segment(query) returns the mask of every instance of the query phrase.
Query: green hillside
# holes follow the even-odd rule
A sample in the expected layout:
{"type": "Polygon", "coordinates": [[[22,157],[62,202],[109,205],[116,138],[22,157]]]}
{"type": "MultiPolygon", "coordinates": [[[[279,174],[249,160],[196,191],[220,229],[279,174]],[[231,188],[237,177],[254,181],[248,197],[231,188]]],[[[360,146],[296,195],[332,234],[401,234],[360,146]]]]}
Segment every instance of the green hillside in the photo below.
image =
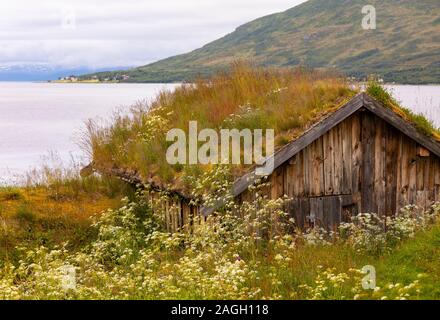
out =
{"type": "Polygon", "coordinates": [[[101,78],[119,76],[127,73],[130,82],[166,82],[190,80],[199,75],[205,75],[226,67],[236,60],[250,60],[259,65],[268,66],[287,67],[300,65],[317,68],[335,68],[360,79],[370,74],[379,74],[387,82],[410,83],[440,83],[440,5],[438,0],[372,0],[367,2],[363,0],[311,0],[305,3],[281,13],[266,16],[241,26],[232,33],[201,48],[189,53],[173,57],[127,71],[96,74],[101,78]],[[377,30],[364,30],[361,25],[363,17],[362,7],[367,4],[375,5],[377,13],[377,30]]]}

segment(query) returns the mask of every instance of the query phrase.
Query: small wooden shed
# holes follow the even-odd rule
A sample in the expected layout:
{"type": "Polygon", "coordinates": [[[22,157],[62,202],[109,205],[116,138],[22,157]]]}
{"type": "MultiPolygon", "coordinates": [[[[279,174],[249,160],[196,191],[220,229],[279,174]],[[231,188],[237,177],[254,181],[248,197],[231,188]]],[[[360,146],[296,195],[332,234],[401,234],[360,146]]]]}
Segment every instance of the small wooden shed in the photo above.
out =
{"type": "MultiPolygon", "coordinates": [[[[381,215],[393,215],[404,206],[412,204],[426,209],[440,199],[440,143],[431,137],[422,133],[395,111],[383,105],[365,93],[360,93],[344,106],[329,114],[296,139],[285,146],[274,154],[275,171],[267,178],[271,184],[267,195],[273,199],[287,196],[290,200],[286,209],[300,228],[319,226],[330,229],[360,213],[377,213],[381,215]]],[[[206,217],[223,205],[220,201],[216,207],[201,208],[190,205],[191,201],[183,195],[178,195],[164,205],[174,210],[165,210],[168,229],[172,232],[192,223],[194,216],[206,217]]],[[[235,181],[232,192],[238,202],[251,201],[255,195],[248,188],[261,178],[253,171],[235,181]]],[[[119,173],[118,175],[129,181],[133,175],[119,173]]],[[[140,183],[142,180],[136,180],[132,183],[140,183]]],[[[155,198],[154,191],[150,197],[155,198]]]]}
{"type": "MultiPolygon", "coordinates": [[[[314,225],[331,228],[359,213],[377,213],[383,215],[393,215],[404,206],[412,204],[425,208],[440,200],[440,144],[432,138],[422,133],[398,114],[364,93],[360,93],[345,105],[316,124],[301,136],[274,154],[275,170],[268,179],[271,183],[270,198],[279,198],[285,195],[292,199],[286,209],[294,218],[299,227],[303,228],[314,225]]],[[[233,192],[238,201],[251,201],[254,195],[247,189],[259,178],[252,172],[235,181],[233,192]]],[[[202,211],[205,215],[211,213],[215,208],[206,208],[202,211]]]]}

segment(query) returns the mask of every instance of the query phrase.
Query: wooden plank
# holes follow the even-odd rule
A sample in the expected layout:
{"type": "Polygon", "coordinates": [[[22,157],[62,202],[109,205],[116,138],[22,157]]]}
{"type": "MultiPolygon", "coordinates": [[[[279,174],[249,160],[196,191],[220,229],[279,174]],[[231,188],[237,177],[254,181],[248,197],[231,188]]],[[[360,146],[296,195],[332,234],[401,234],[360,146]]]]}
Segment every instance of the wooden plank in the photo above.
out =
{"type": "Polygon", "coordinates": [[[416,203],[417,181],[417,164],[416,147],[416,143],[413,141],[408,141],[408,152],[409,162],[408,166],[409,172],[409,185],[408,200],[409,204],[414,204],[416,203]]]}
{"type": "Polygon", "coordinates": [[[183,199],[181,203],[181,204],[183,212],[183,222],[184,228],[186,232],[189,232],[189,220],[190,210],[188,205],[183,199]]]}
{"type": "Polygon", "coordinates": [[[180,200],[176,198],[176,203],[178,218],[178,226],[179,230],[183,228],[184,224],[183,219],[183,209],[180,200]]]}
{"type": "Polygon", "coordinates": [[[342,175],[342,193],[347,194],[352,194],[352,121],[352,117],[351,117],[345,121],[341,123],[342,129],[342,147],[343,157],[342,155],[343,162],[342,166],[343,170],[342,175]]]}
{"type": "Polygon", "coordinates": [[[169,203],[167,199],[165,202],[165,206],[164,211],[166,216],[166,220],[167,230],[168,232],[172,232],[172,221],[171,216],[169,210],[169,203]]]}
{"type": "Polygon", "coordinates": [[[270,187],[270,199],[276,199],[277,197],[277,173],[276,171],[269,177],[270,187]]]}
{"type": "Polygon", "coordinates": [[[409,191],[410,175],[410,147],[408,142],[406,138],[404,140],[403,135],[401,135],[402,139],[402,158],[400,166],[401,170],[401,199],[402,207],[407,205],[410,203],[409,200],[409,195],[410,189],[409,191]]]}
{"type": "Polygon", "coordinates": [[[298,197],[302,197],[305,195],[304,184],[304,165],[303,167],[304,158],[302,153],[298,153],[297,158],[295,173],[296,173],[296,182],[297,180],[296,189],[296,196],[298,197]]]}
{"type": "Polygon", "coordinates": [[[396,169],[397,173],[396,194],[396,199],[395,199],[397,206],[398,210],[399,209],[405,206],[404,205],[402,195],[404,186],[402,182],[402,178],[403,150],[403,135],[399,133],[397,139],[398,143],[397,150],[397,156],[396,169]]]}
{"type": "Polygon", "coordinates": [[[398,133],[392,128],[388,127],[386,134],[386,162],[385,166],[386,174],[386,182],[385,205],[385,214],[389,216],[394,216],[397,210],[396,202],[397,180],[397,167],[398,139],[397,141],[398,133]]]}
{"type": "Polygon", "coordinates": [[[385,189],[386,185],[385,176],[386,172],[385,168],[386,158],[386,137],[385,133],[386,127],[384,122],[379,119],[377,119],[376,131],[374,141],[375,145],[374,150],[374,165],[375,163],[374,172],[374,207],[373,212],[380,214],[385,214],[385,189]]]}
{"type": "Polygon", "coordinates": [[[283,178],[283,188],[285,195],[289,196],[290,185],[292,181],[289,177],[288,174],[290,167],[289,163],[288,163],[284,165],[282,170],[283,178]]]}
{"type": "Polygon", "coordinates": [[[284,188],[284,167],[280,167],[276,170],[276,174],[277,180],[276,179],[277,187],[277,198],[281,198],[284,197],[285,193],[284,188]]]}
{"type": "Polygon", "coordinates": [[[324,188],[324,174],[323,151],[323,142],[322,138],[317,140],[310,146],[311,150],[311,159],[313,163],[311,173],[312,171],[311,178],[311,196],[318,196],[323,195],[325,191],[324,188]]]}
{"type": "Polygon", "coordinates": [[[420,145],[417,149],[417,155],[420,157],[429,157],[430,155],[430,151],[425,148],[421,146],[420,145]]]}
{"type": "Polygon", "coordinates": [[[351,142],[352,152],[352,191],[353,195],[357,195],[360,199],[361,183],[361,178],[362,156],[361,128],[361,118],[359,113],[354,115],[353,115],[351,120],[352,126],[351,142]]]}
{"type": "Polygon", "coordinates": [[[323,197],[324,215],[324,220],[325,228],[329,230],[333,230],[335,226],[339,224],[341,219],[341,208],[339,196],[325,196],[327,197],[323,197]]]}
{"type": "Polygon", "coordinates": [[[435,158],[434,163],[435,161],[434,172],[434,197],[435,201],[440,201],[440,159],[436,157],[435,158]]]}
{"type": "Polygon", "coordinates": [[[303,182],[304,196],[309,196],[311,193],[311,170],[312,166],[311,151],[310,145],[304,149],[300,152],[302,156],[302,162],[303,166],[302,170],[303,174],[303,182]]]}
{"type": "Polygon", "coordinates": [[[424,209],[426,208],[426,192],[422,190],[417,190],[416,193],[416,199],[415,204],[420,207],[424,209]]]}
{"type": "Polygon", "coordinates": [[[300,214],[301,224],[303,229],[307,226],[309,226],[307,222],[307,218],[310,214],[310,199],[308,198],[300,198],[300,214]]]}
{"type": "Polygon", "coordinates": [[[319,227],[324,227],[324,222],[323,224],[325,211],[323,199],[324,198],[320,197],[317,200],[317,206],[316,219],[319,227]]]}
{"type": "Polygon", "coordinates": [[[290,202],[291,207],[290,211],[295,221],[295,225],[299,228],[301,229],[304,227],[301,215],[301,210],[299,198],[295,198],[290,202]]]}
{"type": "Polygon", "coordinates": [[[333,186],[334,180],[334,161],[333,154],[334,156],[333,147],[333,131],[331,130],[323,136],[324,161],[324,177],[325,195],[332,195],[334,192],[334,184],[333,186]]]}
{"type": "Polygon", "coordinates": [[[435,169],[436,165],[435,156],[433,156],[429,158],[429,162],[428,181],[428,187],[427,189],[429,193],[428,197],[429,205],[431,205],[436,201],[435,192],[435,169]]]}
{"type": "Polygon", "coordinates": [[[316,227],[326,227],[324,224],[324,211],[325,213],[323,199],[324,198],[320,197],[310,198],[310,215],[314,217],[314,223],[316,227]]]}
{"type": "Polygon", "coordinates": [[[431,171],[431,158],[429,157],[422,157],[424,164],[424,173],[423,171],[424,179],[423,177],[424,183],[424,189],[422,190],[429,191],[430,189],[430,176],[432,176],[431,171]]]}
{"type": "Polygon", "coordinates": [[[374,139],[375,125],[373,117],[369,112],[363,112],[361,121],[362,131],[362,147],[363,163],[361,172],[362,194],[362,208],[363,212],[374,212],[375,207],[374,204],[374,154],[374,139]]]}
{"type": "Polygon", "coordinates": [[[293,197],[298,195],[298,184],[299,182],[297,180],[297,167],[298,157],[296,156],[294,156],[289,163],[289,171],[290,173],[288,178],[292,180],[291,189],[289,192],[289,197],[293,197]]]}
{"type": "Polygon", "coordinates": [[[416,173],[417,177],[416,180],[416,185],[417,191],[421,191],[424,190],[424,181],[425,163],[425,159],[417,156],[416,169],[416,173]]]}
{"type": "Polygon", "coordinates": [[[341,187],[342,189],[342,166],[343,162],[342,158],[341,135],[340,124],[332,129],[333,133],[333,147],[332,151],[333,155],[332,154],[333,160],[333,185],[334,189],[333,194],[341,194],[342,192],[341,187]]]}

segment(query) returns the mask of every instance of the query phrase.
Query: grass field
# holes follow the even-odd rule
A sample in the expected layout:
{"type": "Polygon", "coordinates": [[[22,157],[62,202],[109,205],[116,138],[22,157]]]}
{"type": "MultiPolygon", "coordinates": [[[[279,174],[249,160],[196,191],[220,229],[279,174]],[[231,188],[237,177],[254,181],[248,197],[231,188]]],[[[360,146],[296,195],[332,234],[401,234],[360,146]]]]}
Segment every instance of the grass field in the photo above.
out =
{"type": "MultiPolygon", "coordinates": [[[[304,233],[276,232],[270,240],[259,237],[259,232],[249,232],[249,226],[257,226],[253,217],[243,221],[227,214],[206,224],[194,226],[192,234],[182,233],[170,234],[164,231],[162,218],[151,210],[140,192],[132,201],[106,198],[81,197],[74,201],[48,199],[46,191],[38,190],[1,190],[2,216],[0,270],[0,296],[7,299],[332,299],[440,299],[440,230],[438,206],[423,214],[411,207],[394,220],[388,220],[388,231],[380,230],[368,214],[363,224],[355,221],[344,226],[345,232],[331,235],[321,230],[310,230],[304,233]],[[377,277],[374,290],[366,290],[362,287],[364,275],[361,270],[364,266],[374,266],[377,277]],[[63,284],[63,269],[67,265],[76,269],[75,288],[64,289],[63,284]],[[93,214],[107,207],[119,208],[93,214]]],[[[259,212],[267,218],[274,214],[282,214],[280,203],[263,200],[259,212]]],[[[252,211],[252,203],[245,209],[252,211]]]]}
{"type": "Polygon", "coordinates": [[[49,246],[60,245],[68,241],[69,248],[76,249],[93,239],[93,233],[90,228],[91,221],[90,216],[110,208],[115,208],[119,206],[122,195],[116,188],[112,193],[110,185],[95,181],[91,183],[85,182],[76,184],[71,180],[49,186],[44,185],[24,187],[0,187],[0,261],[17,260],[19,247],[35,247],[41,245],[49,246]],[[81,185],[86,189],[81,189],[81,185]]]}

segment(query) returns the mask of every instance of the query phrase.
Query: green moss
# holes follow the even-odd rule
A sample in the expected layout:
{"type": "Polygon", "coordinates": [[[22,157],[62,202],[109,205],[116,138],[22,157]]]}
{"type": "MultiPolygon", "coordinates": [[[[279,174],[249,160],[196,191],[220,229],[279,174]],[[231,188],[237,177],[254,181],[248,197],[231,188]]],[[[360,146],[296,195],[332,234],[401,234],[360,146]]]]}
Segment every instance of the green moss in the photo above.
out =
{"type": "Polygon", "coordinates": [[[367,93],[383,104],[384,106],[389,108],[393,110],[396,108],[404,114],[407,121],[414,125],[417,130],[425,135],[430,136],[434,136],[440,133],[439,129],[434,125],[432,121],[428,119],[422,114],[417,114],[407,108],[400,106],[399,102],[391,96],[389,92],[381,85],[374,81],[370,81],[367,88],[367,93]]]}

